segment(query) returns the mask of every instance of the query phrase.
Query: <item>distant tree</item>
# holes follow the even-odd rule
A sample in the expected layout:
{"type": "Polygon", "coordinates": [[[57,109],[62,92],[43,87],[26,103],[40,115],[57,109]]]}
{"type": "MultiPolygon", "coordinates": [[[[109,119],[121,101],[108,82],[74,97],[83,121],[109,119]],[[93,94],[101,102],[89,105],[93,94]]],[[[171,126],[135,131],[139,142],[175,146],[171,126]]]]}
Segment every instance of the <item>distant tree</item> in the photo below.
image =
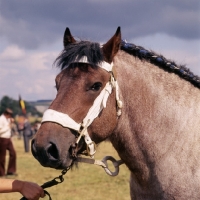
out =
{"type": "MultiPolygon", "coordinates": [[[[1,99],[0,104],[0,113],[1,115],[3,111],[7,108],[9,108],[13,110],[14,116],[17,115],[22,114],[22,111],[19,105],[19,100],[15,100],[7,96],[5,96],[1,99]]],[[[37,115],[41,117],[42,115],[42,113],[38,111],[37,110],[34,106],[30,105],[27,101],[24,101],[25,103],[27,113],[32,113],[30,114],[34,116],[37,115]]]]}

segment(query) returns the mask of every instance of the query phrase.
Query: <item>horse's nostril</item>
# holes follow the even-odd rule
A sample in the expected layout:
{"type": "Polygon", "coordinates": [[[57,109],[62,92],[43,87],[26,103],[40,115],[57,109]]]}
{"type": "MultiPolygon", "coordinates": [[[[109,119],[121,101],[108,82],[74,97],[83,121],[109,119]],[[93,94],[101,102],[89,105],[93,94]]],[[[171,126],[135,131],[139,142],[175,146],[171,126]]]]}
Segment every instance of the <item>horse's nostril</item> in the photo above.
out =
{"type": "Polygon", "coordinates": [[[53,143],[51,143],[47,146],[46,151],[48,156],[50,160],[56,160],[54,161],[59,160],[59,155],[58,150],[55,144],[53,143]]]}

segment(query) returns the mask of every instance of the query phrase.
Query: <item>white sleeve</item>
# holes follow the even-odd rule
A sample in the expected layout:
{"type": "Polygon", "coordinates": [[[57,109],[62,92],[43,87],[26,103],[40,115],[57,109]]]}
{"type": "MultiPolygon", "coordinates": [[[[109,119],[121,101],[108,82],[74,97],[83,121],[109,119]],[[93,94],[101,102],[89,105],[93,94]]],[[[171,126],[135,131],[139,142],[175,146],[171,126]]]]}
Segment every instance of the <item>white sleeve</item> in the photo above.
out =
{"type": "Polygon", "coordinates": [[[9,125],[6,123],[4,123],[4,119],[3,121],[1,117],[0,119],[0,135],[4,133],[10,129],[9,125]]]}

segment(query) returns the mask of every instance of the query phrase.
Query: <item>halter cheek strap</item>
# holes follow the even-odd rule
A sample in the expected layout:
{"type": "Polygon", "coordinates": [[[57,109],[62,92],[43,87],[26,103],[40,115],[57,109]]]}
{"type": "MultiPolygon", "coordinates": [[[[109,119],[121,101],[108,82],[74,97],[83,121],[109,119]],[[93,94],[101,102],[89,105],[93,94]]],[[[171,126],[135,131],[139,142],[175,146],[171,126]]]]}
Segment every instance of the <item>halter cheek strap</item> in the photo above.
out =
{"type": "MultiPolygon", "coordinates": [[[[63,126],[64,127],[72,129],[76,131],[80,134],[76,142],[77,145],[81,137],[83,136],[87,145],[87,151],[90,156],[93,157],[96,151],[95,144],[91,139],[88,133],[87,129],[89,125],[93,122],[95,118],[99,115],[103,108],[106,108],[107,99],[112,92],[112,88],[116,88],[117,113],[117,117],[121,115],[122,102],[119,99],[118,85],[113,75],[113,73],[111,73],[111,77],[109,82],[107,83],[98,96],[95,100],[92,106],[89,110],[86,116],[83,120],[81,124],[74,121],[69,115],[56,111],[52,109],[47,109],[44,113],[42,120],[42,123],[47,122],[52,122],[57,123],[63,126]]],[[[112,69],[113,63],[110,64],[106,62],[102,62],[99,66],[109,72],[112,72],[112,69]]],[[[87,58],[85,56],[75,62],[86,63],[88,63],[87,58]]]]}

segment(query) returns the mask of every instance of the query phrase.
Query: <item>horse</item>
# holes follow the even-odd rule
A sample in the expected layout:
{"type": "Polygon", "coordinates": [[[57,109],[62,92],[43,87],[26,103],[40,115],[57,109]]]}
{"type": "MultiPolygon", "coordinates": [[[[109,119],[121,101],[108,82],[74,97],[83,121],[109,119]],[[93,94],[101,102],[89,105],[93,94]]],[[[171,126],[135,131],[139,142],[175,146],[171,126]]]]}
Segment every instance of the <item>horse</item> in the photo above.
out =
{"type": "Polygon", "coordinates": [[[32,153],[42,166],[58,169],[64,169],[74,166],[78,157],[83,153],[93,158],[96,151],[96,145],[106,140],[110,141],[121,159],[130,171],[130,193],[131,199],[144,200],[167,200],[176,199],[181,200],[200,199],[200,192],[199,188],[200,180],[200,93],[199,89],[200,83],[200,78],[192,73],[189,69],[172,61],[167,59],[163,56],[147,50],[142,47],[129,43],[121,39],[121,30],[119,26],[114,35],[104,44],[76,39],[72,35],[69,28],[66,28],[63,39],[64,49],[56,59],[54,64],[61,69],[55,80],[57,95],[43,115],[42,123],[32,142],[32,153]]]}

